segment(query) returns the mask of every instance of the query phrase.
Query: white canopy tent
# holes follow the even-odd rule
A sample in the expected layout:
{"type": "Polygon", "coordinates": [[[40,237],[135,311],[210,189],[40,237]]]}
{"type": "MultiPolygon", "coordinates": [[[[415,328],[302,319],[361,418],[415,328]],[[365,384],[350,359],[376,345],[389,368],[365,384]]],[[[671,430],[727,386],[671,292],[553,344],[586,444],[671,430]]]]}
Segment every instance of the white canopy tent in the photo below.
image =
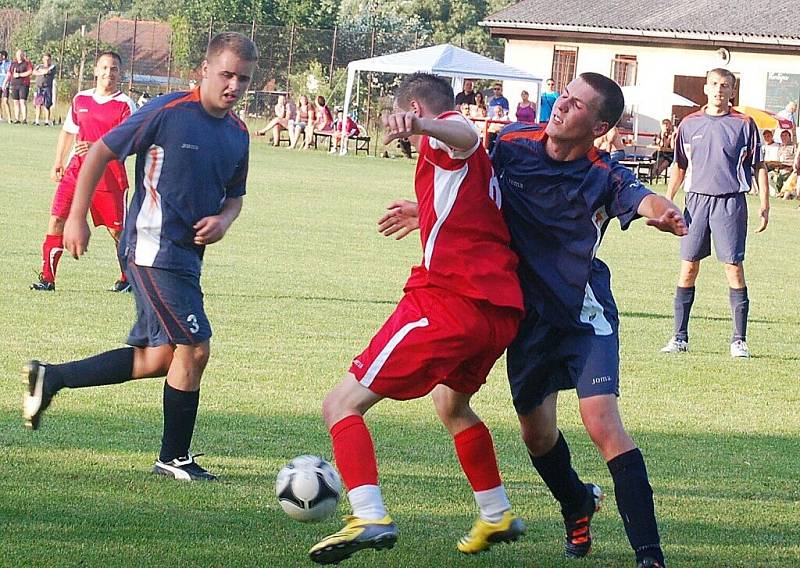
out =
{"type": "MultiPolygon", "coordinates": [[[[449,44],[442,44],[435,46],[354,61],[348,63],[348,73],[343,112],[344,116],[348,115],[353,89],[358,73],[362,71],[403,74],[410,74],[416,72],[425,72],[451,78],[454,92],[459,92],[465,78],[527,81],[536,83],[540,93],[542,79],[524,71],[486,57],[449,44]]],[[[347,145],[342,143],[341,154],[347,153],[347,145]]],[[[342,121],[342,135],[344,136],[345,121],[342,121]]],[[[533,100],[538,100],[539,92],[533,100]]]]}

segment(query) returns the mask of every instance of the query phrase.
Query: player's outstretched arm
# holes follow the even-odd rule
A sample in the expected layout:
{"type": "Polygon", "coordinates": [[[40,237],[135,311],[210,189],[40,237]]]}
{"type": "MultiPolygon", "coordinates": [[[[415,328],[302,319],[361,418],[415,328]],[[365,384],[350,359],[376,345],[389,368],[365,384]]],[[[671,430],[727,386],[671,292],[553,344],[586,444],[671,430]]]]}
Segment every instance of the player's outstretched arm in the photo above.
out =
{"type": "Polygon", "coordinates": [[[196,231],[194,242],[197,245],[208,245],[220,241],[234,221],[240,214],[243,204],[243,197],[236,197],[234,198],[226,198],[219,214],[203,218],[195,223],[194,228],[196,231]]]}
{"type": "Polygon", "coordinates": [[[90,233],[86,217],[96,186],[109,162],[118,158],[101,139],[92,145],[80,170],[69,215],[65,223],[64,232],[64,247],[76,260],[87,250],[90,233]]]}
{"type": "Polygon", "coordinates": [[[399,240],[403,238],[413,231],[419,228],[418,207],[418,203],[406,200],[394,200],[387,207],[387,213],[380,218],[378,222],[378,231],[385,236],[395,235],[395,239],[399,240]]]}
{"type": "Polygon", "coordinates": [[[684,181],[686,170],[681,168],[675,163],[671,166],[672,170],[669,180],[666,196],[670,201],[674,201],[674,198],[684,181]]]}
{"type": "Polygon", "coordinates": [[[766,230],[769,220],[769,211],[770,207],[769,202],[769,190],[767,168],[763,162],[759,162],[755,168],[757,179],[757,184],[759,189],[760,201],[760,223],[759,227],[756,231],[756,233],[760,233],[766,230]]]}
{"type": "Polygon", "coordinates": [[[686,235],[688,231],[684,218],[672,201],[659,195],[651,194],[644,198],[637,209],[637,213],[642,216],[647,218],[647,225],[652,226],[663,232],[669,232],[678,236],[682,236],[686,235]]]}
{"type": "Polygon", "coordinates": [[[382,115],[382,120],[385,130],[383,141],[385,145],[393,140],[408,137],[414,135],[426,135],[436,139],[456,150],[464,151],[472,149],[478,141],[478,135],[466,120],[438,120],[427,118],[421,118],[412,112],[402,112],[382,115]]]}

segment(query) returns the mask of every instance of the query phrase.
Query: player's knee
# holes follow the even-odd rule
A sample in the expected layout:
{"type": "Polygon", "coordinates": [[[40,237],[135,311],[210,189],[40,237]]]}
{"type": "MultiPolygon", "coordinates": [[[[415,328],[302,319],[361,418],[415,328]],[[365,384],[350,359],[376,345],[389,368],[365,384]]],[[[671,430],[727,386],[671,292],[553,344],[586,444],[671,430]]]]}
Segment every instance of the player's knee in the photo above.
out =
{"type": "Polygon", "coordinates": [[[558,439],[558,432],[557,428],[553,429],[547,428],[539,428],[531,424],[521,420],[521,436],[530,454],[537,457],[547,454],[555,445],[558,439]]]}
{"type": "Polygon", "coordinates": [[[355,413],[355,411],[347,401],[345,394],[341,389],[337,388],[328,393],[322,404],[322,412],[324,421],[327,427],[330,428],[344,417],[355,413]]]}

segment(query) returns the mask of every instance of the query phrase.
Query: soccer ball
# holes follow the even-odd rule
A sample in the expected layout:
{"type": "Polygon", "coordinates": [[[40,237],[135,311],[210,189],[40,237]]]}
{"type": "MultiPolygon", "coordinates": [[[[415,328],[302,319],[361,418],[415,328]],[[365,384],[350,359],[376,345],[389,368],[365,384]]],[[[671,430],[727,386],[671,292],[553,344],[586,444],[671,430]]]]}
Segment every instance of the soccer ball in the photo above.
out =
{"type": "Polygon", "coordinates": [[[276,480],[276,494],[283,510],[291,517],[296,520],[306,522],[322,520],[329,515],[336,509],[342,488],[341,479],[332,465],[320,457],[308,455],[301,455],[291,460],[279,473],[276,480]]]}

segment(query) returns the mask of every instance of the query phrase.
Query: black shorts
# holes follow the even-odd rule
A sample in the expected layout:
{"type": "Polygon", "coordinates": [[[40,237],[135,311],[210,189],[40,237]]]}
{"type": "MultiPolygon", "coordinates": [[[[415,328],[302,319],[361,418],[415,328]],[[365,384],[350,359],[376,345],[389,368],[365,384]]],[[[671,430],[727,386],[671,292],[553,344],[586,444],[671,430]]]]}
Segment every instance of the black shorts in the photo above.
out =
{"type": "Polygon", "coordinates": [[[22,100],[27,101],[29,94],[29,85],[11,85],[9,94],[12,100],[22,100]]]}
{"type": "Polygon", "coordinates": [[[518,415],[527,415],[540,406],[547,396],[560,390],[576,389],[579,398],[603,395],[619,395],[619,348],[618,325],[617,321],[609,322],[611,334],[603,335],[559,329],[530,312],[521,324],[517,335],[507,350],[507,369],[514,407],[518,415]]]}
{"type": "Polygon", "coordinates": [[[129,257],[126,264],[125,273],[132,286],[136,304],[137,320],[130,332],[126,344],[137,347],[153,347],[166,344],[177,345],[192,345],[201,343],[209,339],[212,334],[210,323],[204,310],[203,297],[198,276],[182,272],[159,268],[139,266],[129,257]]]}

